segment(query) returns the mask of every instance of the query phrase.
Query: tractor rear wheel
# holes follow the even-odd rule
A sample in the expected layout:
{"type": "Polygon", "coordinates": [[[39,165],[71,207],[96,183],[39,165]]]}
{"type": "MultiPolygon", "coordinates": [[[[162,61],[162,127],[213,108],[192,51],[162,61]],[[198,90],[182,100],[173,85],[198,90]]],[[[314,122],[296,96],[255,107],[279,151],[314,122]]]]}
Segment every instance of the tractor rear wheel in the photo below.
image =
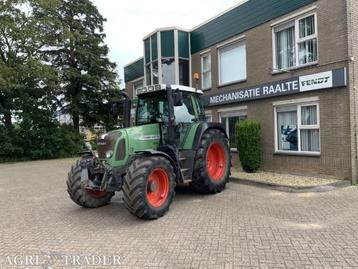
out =
{"type": "Polygon", "coordinates": [[[200,146],[197,152],[194,165],[194,176],[191,185],[196,192],[207,194],[213,194],[222,191],[225,187],[230,175],[230,167],[231,165],[230,152],[228,144],[228,140],[220,130],[212,129],[203,134],[200,146]]]}
{"type": "Polygon", "coordinates": [[[131,214],[143,219],[156,219],[163,216],[167,212],[175,194],[175,177],[171,163],[166,158],[159,156],[153,156],[149,157],[135,159],[128,168],[124,178],[123,191],[123,200],[126,207],[131,214]]]}
{"type": "MultiPolygon", "coordinates": [[[[89,190],[82,188],[81,183],[81,176],[82,168],[79,160],[72,166],[70,172],[68,173],[67,186],[67,191],[71,199],[77,204],[84,207],[89,208],[95,208],[103,206],[109,203],[114,194],[112,191],[111,193],[107,192],[89,190]]],[[[89,176],[91,180],[91,175],[89,175],[89,176]]]]}

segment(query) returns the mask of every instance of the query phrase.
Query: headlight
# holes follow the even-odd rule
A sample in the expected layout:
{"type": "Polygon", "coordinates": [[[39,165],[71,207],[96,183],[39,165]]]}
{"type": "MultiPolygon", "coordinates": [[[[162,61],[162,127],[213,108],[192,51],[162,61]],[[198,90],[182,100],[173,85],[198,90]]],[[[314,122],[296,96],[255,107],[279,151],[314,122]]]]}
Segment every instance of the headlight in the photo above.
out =
{"type": "Polygon", "coordinates": [[[112,157],[113,153],[113,151],[111,150],[109,151],[107,151],[106,154],[106,158],[109,159],[112,157]]]}

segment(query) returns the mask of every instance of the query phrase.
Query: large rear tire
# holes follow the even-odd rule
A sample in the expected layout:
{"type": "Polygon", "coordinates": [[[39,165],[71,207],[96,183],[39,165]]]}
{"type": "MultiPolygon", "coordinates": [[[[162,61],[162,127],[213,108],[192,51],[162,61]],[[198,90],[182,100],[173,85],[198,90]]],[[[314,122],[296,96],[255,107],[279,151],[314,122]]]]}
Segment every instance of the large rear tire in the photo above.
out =
{"type": "Polygon", "coordinates": [[[72,166],[70,172],[68,173],[67,186],[67,191],[72,201],[79,205],[83,207],[90,208],[95,208],[107,205],[110,201],[114,193],[110,193],[106,192],[89,190],[82,188],[81,183],[81,176],[82,168],[79,160],[72,166]]]}
{"type": "Polygon", "coordinates": [[[208,194],[212,194],[220,192],[224,189],[229,179],[230,173],[231,161],[230,150],[228,144],[228,140],[220,130],[212,129],[204,133],[200,142],[200,146],[195,157],[193,181],[191,183],[192,188],[199,193],[208,194]]]}
{"type": "Polygon", "coordinates": [[[131,214],[143,219],[156,219],[163,216],[167,212],[175,194],[175,177],[171,163],[166,158],[159,156],[153,156],[149,157],[135,159],[128,168],[124,178],[123,191],[123,200],[126,207],[131,214]]]}

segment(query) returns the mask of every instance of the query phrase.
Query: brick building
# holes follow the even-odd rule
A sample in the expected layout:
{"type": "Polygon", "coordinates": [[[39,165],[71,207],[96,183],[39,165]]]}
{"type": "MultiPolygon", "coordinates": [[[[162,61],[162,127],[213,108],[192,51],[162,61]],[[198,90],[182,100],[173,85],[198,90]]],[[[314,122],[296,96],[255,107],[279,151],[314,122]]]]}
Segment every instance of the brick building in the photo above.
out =
{"type": "Polygon", "coordinates": [[[356,87],[358,76],[358,66],[354,63],[358,58],[358,0],[292,0],[288,1],[272,0],[246,0],[227,11],[190,30],[178,28],[160,28],[143,38],[145,56],[125,66],[126,91],[135,99],[136,90],[144,85],[161,83],[166,84],[182,84],[203,89],[207,101],[206,112],[208,120],[219,121],[224,124],[230,136],[231,146],[235,152],[236,143],[233,134],[235,121],[251,118],[260,121],[262,128],[263,170],[312,175],[323,174],[357,181],[357,100],[356,87]],[[193,80],[193,73],[200,74],[198,82],[193,80]]]}

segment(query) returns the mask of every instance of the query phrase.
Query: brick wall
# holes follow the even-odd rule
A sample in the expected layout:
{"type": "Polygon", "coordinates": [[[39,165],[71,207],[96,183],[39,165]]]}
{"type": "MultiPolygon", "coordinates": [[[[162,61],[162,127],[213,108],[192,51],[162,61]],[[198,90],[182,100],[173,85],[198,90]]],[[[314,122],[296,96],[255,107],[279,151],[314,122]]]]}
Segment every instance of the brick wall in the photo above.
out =
{"type": "MultiPolygon", "coordinates": [[[[314,175],[318,174],[335,176],[342,178],[352,178],[350,107],[349,109],[350,92],[348,88],[333,89],[268,99],[218,107],[219,109],[240,106],[247,106],[248,117],[257,119],[261,122],[263,131],[263,169],[268,171],[289,172],[293,173],[314,175]],[[320,119],[321,157],[315,157],[283,155],[274,155],[274,110],[272,102],[307,97],[311,96],[319,97],[320,111],[320,119]]],[[[271,24],[285,17],[280,18],[244,33],[246,42],[247,58],[247,82],[222,87],[218,87],[218,55],[217,46],[212,46],[210,50],[212,61],[212,89],[204,93],[211,94],[256,85],[271,81],[284,79],[348,66],[348,48],[346,6],[344,1],[318,0],[317,4],[319,65],[301,69],[292,72],[273,75],[272,70],[273,65],[272,46],[272,28],[271,24]]],[[[193,72],[200,72],[200,52],[192,56],[192,66],[193,72]]],[[[218,121],[217,107],[209,108],[213,113],[213,119],[218,121]]],[[[302,11],[311,6],[305,6],[302,11]]],[[[301,10],[297,10],[293,14],[301,10]]]]}
{"type": "Polygon", "coordinates": [[[131,81],[127,82],[125,84],[126,93],[127,92],[131,99],[133,99],[133,82],[131,81]]]}
{"type": "MultiPolygon", "coordinates": [[[[212,64],[212,89],[204,94],[213,94],[226,91],[288,78],[344,67],[349,67],[349,87],[345,88],[324,90],[243,103],[210,108],[213,113],[213,120],[218,122],[219,116],[216,109],[228,108],[238,106],[247,106],[248,117],[257,119],[261,122],[263,131],[263,170],[314,175],[319,174],[336,176],[342,178],[350,178],[357,176],[356,157],[357,142],[354,138],[358,99],[352,85],[358,85],[358,65],[354,70],[354,62],[349,61],[349,57],[352,53],[358,61],[358,0],[343,0],[338,1],[326,0],[318,0],[315,4],[309,5],[275,20],[250,30],[240,35],[245,35],[247,54],[247,81],[223,87],[218,86],[218,54],[216,45],[210,48],[212,64]],[[317,157],[278,155],[274,154],[274,109],[272,103],[276,101],[307,97],[311,96],[318,97],[320,106],[320,120],[321,156],[317,157]],[[298,69],[289,73],[273,74],[272,37],[272,24],[290,15],[306,9],[314,5],[317,5],[319,65],[298,69]],[[350,1],[354,28],[351,42],[348,33],[349,24],[347,13],[348,1],[350,1]]],[[[192,72],[200,72],[200,51],[192,56],[192,72]]],[[[126,88],[130,96],[132,96],[133,83],[127,81],[126,88]]],[[[238,166],[239,162],[235,156],[234,165],[238,166]]]]}
{"type": "MultiPolygon", "coordinates": [[[[217,45],[210,47],[211,58],[212,62],[212,89],[206,94],[213,94],[224,91],[234,89],[260,84],[275,80],[279,80],[306,74],[322,70],[327,70],[332,67],[341,66],[346,66],[348,53],[347,46],[347,30],[346,7],[344,1],[318,0],[316,4],[318,17],[318,35],[319,65],[302,69],[298,69],[289,74],[284,73],[272,75],[273,68],[272,43],[272,29],[271,24],[293,14],[309,8],[314,5],[309,5],[292,13],[260,26],[243,33],[237,37],[245,35],[247,58],[247,78],[246,82],[222,87],[218,86],[218,56],[217,45]]],[[[192,73],[196,72],[200,73],[200,51],[192,56],[192,73]]],[[[198,84],[201,85],[201,80],[198,84]]]]}

